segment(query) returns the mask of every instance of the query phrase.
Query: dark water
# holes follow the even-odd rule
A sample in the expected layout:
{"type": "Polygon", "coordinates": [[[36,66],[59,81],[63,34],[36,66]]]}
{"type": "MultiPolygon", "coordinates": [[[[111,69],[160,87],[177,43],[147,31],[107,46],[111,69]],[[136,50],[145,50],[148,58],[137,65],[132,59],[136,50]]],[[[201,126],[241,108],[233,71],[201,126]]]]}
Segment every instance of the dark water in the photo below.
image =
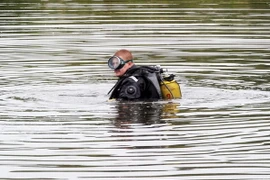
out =
{"type": "Polygon", "coordinates": [[[270,59],[270,3],[264,0],[206,1],[195,0],[187,1],[94,1],[79,0],[59,1],[1,0],[0,5],[0,164],[1,171],[0,178],[4,180],[32,179],[60,180],[65,179],[139,179],[182,180],[237,179],[270,179],[270,59]],[[117,80],[107,66],[107,60],[117,49],[126,48],[133,52],[137,64],[160,65],[176,75],[176,79],[181,85],[183,98],[179,100],[165,101],[150,103],[129,103],[109,102],[107,93],[117,80]]]}

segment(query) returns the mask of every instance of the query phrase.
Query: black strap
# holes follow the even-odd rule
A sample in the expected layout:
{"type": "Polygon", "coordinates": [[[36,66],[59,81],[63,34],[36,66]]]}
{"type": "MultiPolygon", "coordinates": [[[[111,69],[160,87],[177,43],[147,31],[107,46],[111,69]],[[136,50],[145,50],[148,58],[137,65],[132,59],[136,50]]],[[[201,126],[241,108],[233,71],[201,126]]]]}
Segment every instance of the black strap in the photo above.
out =
{"type": "Polygon", "coordinates": [[[126,78],[122,78],[117,81],[117,82],[110,90],[107,94],[108,96],[121,82],[126,78]]]}

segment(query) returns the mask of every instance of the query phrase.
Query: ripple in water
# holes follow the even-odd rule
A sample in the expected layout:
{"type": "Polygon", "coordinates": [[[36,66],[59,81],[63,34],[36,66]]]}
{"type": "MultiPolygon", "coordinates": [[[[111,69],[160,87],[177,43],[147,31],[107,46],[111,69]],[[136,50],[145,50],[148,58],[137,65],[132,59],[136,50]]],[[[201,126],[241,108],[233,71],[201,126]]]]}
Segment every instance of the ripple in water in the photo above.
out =
{"type": "Polygon", "coordinates": [[[194,1],[142,3],[131,3],[119,1],[111,2],[96,2],[68,1],[56,3],[42,1],[34,3],[2,0],[0,4],[1,13],[0,20],[0,51],[1,55],[0,96],[0,162],[1,170],[0,179],[16,180],[21,179],[130,179],[160,179],[164,180],[183,179],[187,180],[198,179],[270,179],[269,136],[269,107],[270,103],[269,82],[269,22],[269,4],[262,2],[255,3],[248,1],[204,3],[194,1]],[[122,102],[108,101],[106,94],[113,85],[116,80],[106,66],[108,57],[121,47],[133,50],[137,64],[158,64],[177,75],[177,81],[181,83],[183,98],[179,100],[152,102],[122,102]]]}

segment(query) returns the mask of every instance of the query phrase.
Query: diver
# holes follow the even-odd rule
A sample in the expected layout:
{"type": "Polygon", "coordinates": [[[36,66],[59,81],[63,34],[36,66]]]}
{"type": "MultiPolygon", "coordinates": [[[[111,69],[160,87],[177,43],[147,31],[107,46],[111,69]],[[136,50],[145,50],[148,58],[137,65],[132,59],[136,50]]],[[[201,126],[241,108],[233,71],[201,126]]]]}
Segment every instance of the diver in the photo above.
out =
{"type": "Polygon", "coordinates": [[[109,68],[114,69],[115,76],[119,77],[117,82],[109,92],[108,94],[112,93],[111,94],[109,99],[124,100],[149,100],[153,101],[158,100],[165,98],[170,99],[171,97],[175,98],[179,98],[181,94],[180,90],[180,86],[176,83],[174,79],[173,80],[174,75],[172,75],[163,80],[160,74],[164,72],[160,67],[156,66],[138,66],[134,64],[133,60],[133,56],[131,52],[125,49],[121,49],[116,52],[110,59],[109,57],[108,64],[109,68]],[[173,85],[172,90],[169,86],[173,85]],[[174,91],[178,91],[176,95],[174,91]],[[176,84],[176,88],[174,87],[176,84]]]}

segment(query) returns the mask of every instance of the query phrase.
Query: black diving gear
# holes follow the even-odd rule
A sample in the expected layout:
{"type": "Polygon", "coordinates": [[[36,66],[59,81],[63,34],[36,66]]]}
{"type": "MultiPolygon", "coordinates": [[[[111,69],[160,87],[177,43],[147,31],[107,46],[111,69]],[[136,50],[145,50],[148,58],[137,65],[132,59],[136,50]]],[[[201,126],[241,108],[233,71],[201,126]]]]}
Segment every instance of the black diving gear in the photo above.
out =
{"type": "Polygon", "coordinates": [[[108,61],[108,65],[110,68],[114,70],[121,69],[126,63],[131,62],[133,61],[131,60],[129,60],[125,61],[119,57],[117,56],[112,56],[108,61]]]}
{"type": "Polygon", "coordinates": [[[138,66],[134,65],[129,69],[128,69],[124,75],[120,77],[118,81],[115,85],[109,92],[111,95],[109,99],[126,100],[149,100],[170,99],[181,98],[182,96],[180,86],[174,79],[175,74],[171,74],[167,76],[163,75],[163,76],[160,75],[164,72],[163,69],[158,66],[138,66]]]}
{"type": "Polygon", "coordinates": [[[120,77],[118,81],[111,91],[109,93],[112,91],[111,95],[109,99],[128,100],[157,100],[162,98],[161,89],[160,91],[159,81],[160,77],[158,77],[160,73],[159,69],[155,67],[145,66],[138,66],[134,65],[121,77],[120,77]]]}

